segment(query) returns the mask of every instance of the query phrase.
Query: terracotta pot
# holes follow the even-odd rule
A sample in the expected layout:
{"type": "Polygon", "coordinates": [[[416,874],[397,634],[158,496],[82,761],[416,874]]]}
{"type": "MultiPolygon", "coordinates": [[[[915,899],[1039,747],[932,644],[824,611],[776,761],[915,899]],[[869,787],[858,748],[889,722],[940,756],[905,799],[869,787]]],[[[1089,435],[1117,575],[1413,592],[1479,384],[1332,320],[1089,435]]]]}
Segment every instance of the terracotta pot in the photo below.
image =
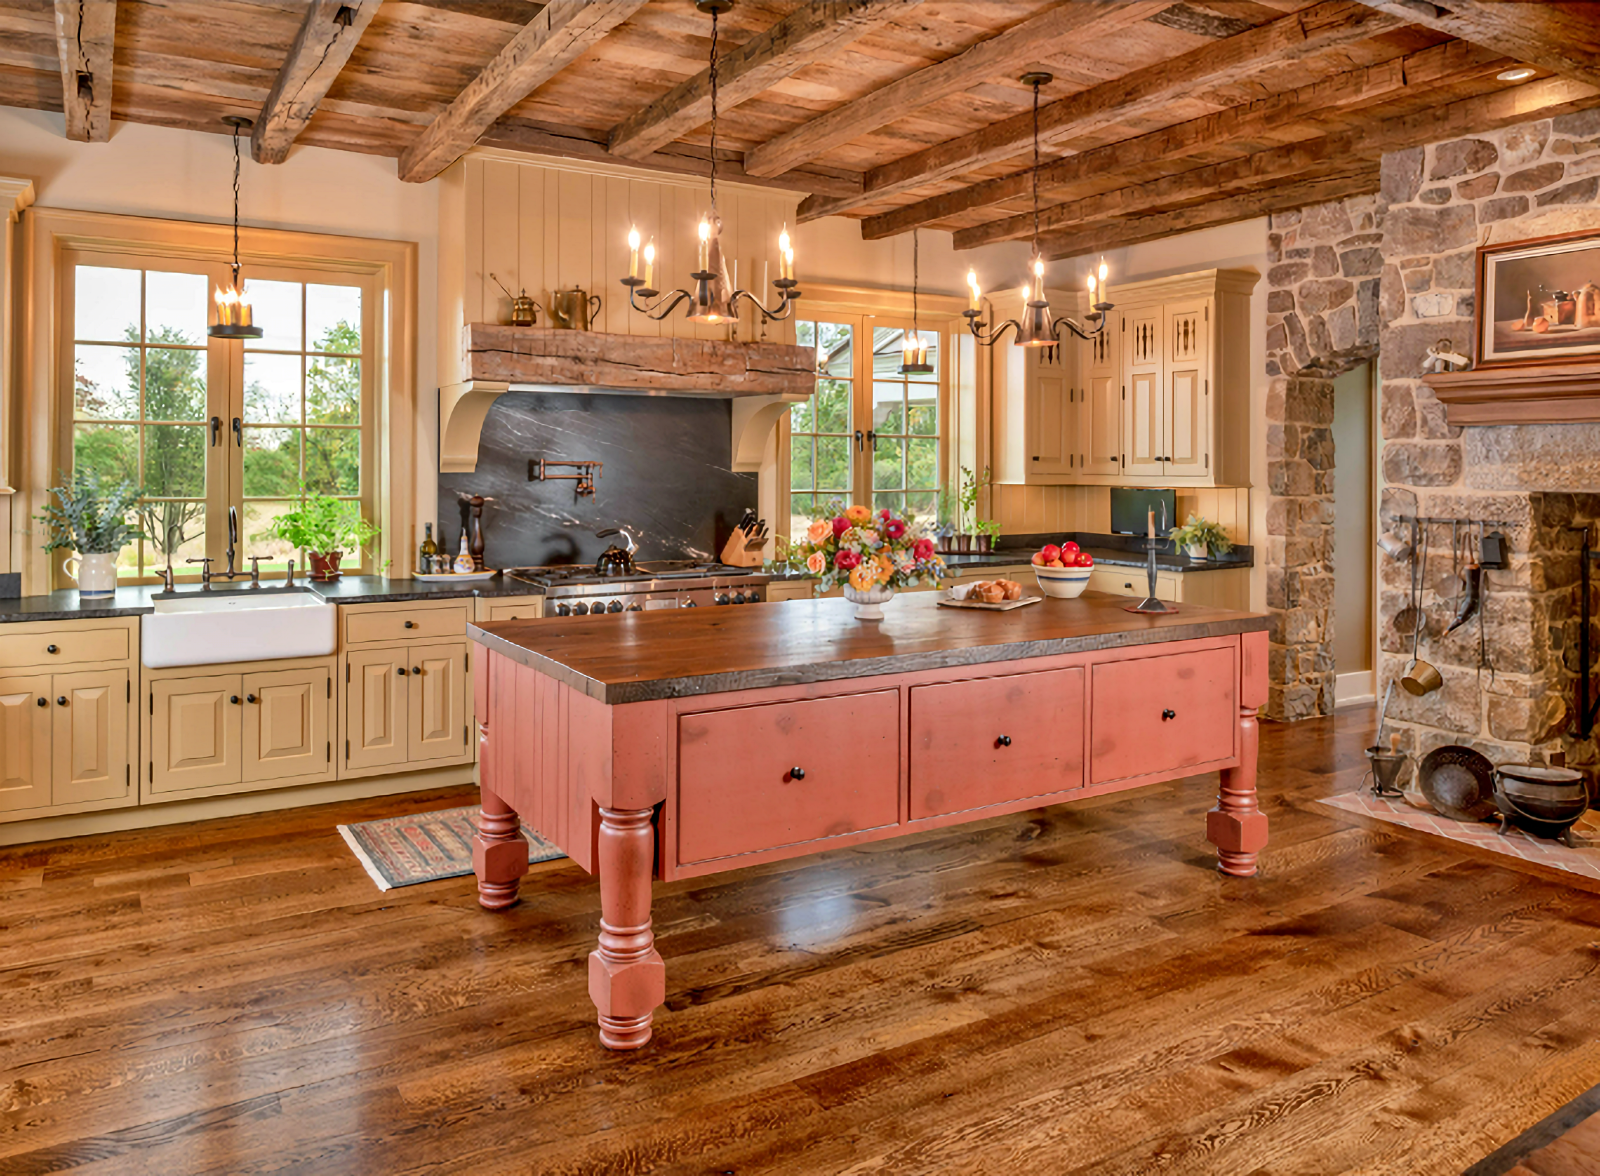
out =
{"type": "Polygon", "coordinates": [[[342,558],[341,550],[327,553],[307,552],[311,570],[309,580],[323,582],[338,580],[341,576],[340,565],[342,558]]]}
{"type": "Polygon", "coordinates": [[[973,536],[969,534],[960,533],[953,536],[956,553],[970,553],[973,536]]]}

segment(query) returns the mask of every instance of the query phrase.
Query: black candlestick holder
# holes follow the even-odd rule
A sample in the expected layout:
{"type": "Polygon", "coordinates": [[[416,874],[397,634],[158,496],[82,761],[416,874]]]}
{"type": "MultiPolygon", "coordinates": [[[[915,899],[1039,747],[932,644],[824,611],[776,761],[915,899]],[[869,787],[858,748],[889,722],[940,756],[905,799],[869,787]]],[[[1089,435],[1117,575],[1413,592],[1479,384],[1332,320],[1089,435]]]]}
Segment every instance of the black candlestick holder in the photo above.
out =
{"type": "Polygon", "coordinates": [[[1157,595],[1157,545],[1161,541],[1151,537],[1148,541],[1147,585],[1147,596],[1136,605],[1126,606],[1125,611],[1150,614],[1177,613],[1178,608],[1159,599],[1157,595]]]}

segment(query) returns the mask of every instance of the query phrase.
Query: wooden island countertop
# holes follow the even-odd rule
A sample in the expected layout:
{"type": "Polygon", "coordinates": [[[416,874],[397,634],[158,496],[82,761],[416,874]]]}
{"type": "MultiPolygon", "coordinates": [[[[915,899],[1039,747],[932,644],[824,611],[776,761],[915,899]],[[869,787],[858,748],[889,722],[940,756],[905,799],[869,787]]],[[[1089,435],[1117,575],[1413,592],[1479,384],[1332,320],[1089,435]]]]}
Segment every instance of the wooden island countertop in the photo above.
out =
{"type": "Polygon", "coordinates": [[[480,904],[495,911],[515,904],[529,857],[519,829],[524,821],[600,880],[602,919],[588,975],[604,1046],[628,1050],[647,1044],[666,983],[650,922],[651,881],[688,878],[1005,814],[1210,771],[1222,773],[1218,799],[1204,826],[1225,875],[1252,877],[1268,831],[1256,797],[1256,710],[1266,702],[1267,617],[1194,605],[1160,616],[1130,613],[1127,598],[1095,593],[1000,612],[941,608],[930,592],[891,601],[881,622],[857,621],[850,601],[833,599],[498,622],[468,627],[487,655],[473,660],[483,805],[473,843],[480,904]]]}

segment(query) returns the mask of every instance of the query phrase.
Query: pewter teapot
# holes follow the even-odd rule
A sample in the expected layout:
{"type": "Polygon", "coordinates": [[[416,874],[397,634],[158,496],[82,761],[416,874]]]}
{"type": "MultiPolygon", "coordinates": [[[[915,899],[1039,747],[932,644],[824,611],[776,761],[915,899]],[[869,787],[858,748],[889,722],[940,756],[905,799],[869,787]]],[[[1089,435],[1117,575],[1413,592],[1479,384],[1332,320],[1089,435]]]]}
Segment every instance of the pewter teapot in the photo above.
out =
{"type": "Polygon", "coordinates": [[[580,286],[567,290],[553,291],[549,308],[549,313],[556,327],[566,329],[589,330],[594,316],[598,315],[603,302],[599,295],[587,295],[580,286]]]}

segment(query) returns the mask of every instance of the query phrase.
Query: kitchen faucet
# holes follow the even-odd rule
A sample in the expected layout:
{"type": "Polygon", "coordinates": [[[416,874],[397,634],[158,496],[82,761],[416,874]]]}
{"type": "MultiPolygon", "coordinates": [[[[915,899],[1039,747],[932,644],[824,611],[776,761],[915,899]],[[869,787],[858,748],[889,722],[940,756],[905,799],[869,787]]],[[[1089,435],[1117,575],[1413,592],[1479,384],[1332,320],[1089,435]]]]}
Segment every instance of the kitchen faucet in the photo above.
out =
{"type": "MultiPolygon", "coordinates": [[[[238,537],[238,514],[236,506],[229,506],[228,511],[228,545],[226,549],[227,567],[223,572],[212,572],[210,567],[214,557],[190,558],[185,561],[190,564],[202,564],[201,576],[203,589],[209,589],[212,579],[224,579],[229,581],[249,575],[253,585],[259,586],[259,560],[267,557],[257,556],[247,557],[252,564],[251,572],[236,571],[235,566],[238,537]]],[[[291,561],[289,575],[289,584],[293,583],[293,566],[291,561]]],[[[171,591],[169,574],[169,586],[166,590],[171,591]]]]}

